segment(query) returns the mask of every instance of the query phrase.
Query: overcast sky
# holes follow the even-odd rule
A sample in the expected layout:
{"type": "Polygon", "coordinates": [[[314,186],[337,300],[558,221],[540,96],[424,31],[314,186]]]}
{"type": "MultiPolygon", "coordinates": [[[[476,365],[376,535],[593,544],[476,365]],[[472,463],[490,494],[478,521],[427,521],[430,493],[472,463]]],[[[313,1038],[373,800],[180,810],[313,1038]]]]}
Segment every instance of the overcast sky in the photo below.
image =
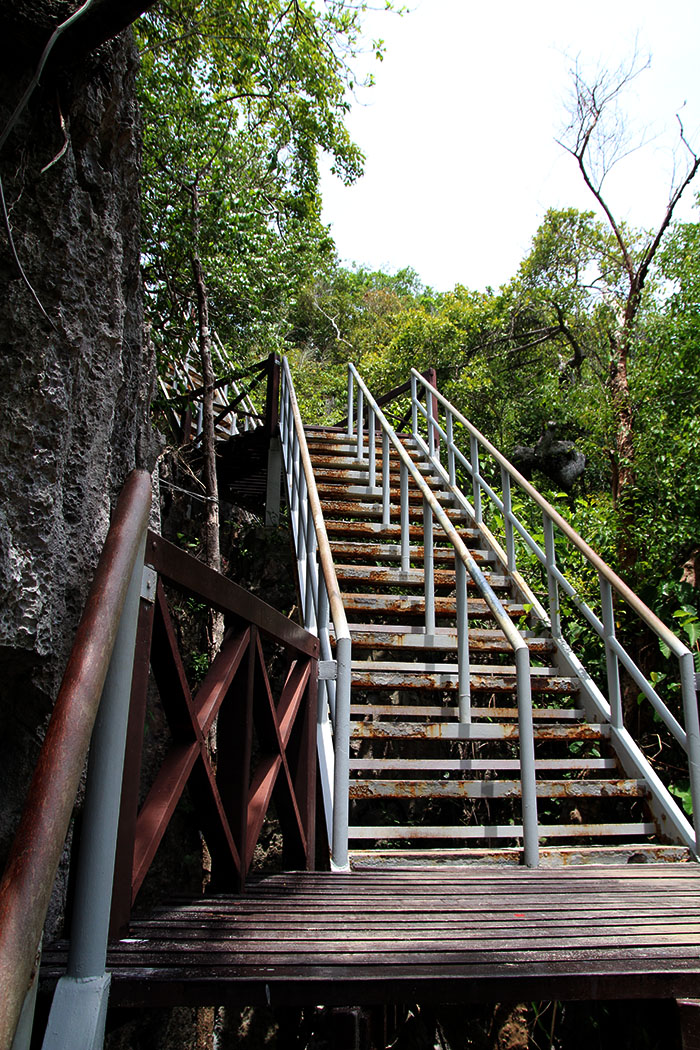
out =
{"type": "MultiPolygon", "coordinates": [[[[618,66],[635,51],[651,56],[651,68],[637,79],[624,101],[631,129],[647,130],[648,145],[616,168],[609,181],[608,196],[616,214],[644,227],[656,224],[667,200],[678,136],[677,112],[681,112],[686,134],[700,151],[700,0],[586,0],[586,4],[561,0],[413,0],[412,12],[401,18],[378,11],[367,16],[368,36],[386,41],[386,60],[373,66],[377,85],[361,94],[348,120],[351,133],[366,155],[365,176],[350,189],[326,172],[323,179],[324,221],[330,223],[342,261],[393,270],[409,265],[436,290],[447,290],[460,283],[475,289],[502,284],[514,274],[548,206],[593,207],[573,160],[555,141],[565,127],[572,66],[577,57],[584,70],[618,66]]],[[[696,217],[690,198],[681,217],[696,217]]]]}

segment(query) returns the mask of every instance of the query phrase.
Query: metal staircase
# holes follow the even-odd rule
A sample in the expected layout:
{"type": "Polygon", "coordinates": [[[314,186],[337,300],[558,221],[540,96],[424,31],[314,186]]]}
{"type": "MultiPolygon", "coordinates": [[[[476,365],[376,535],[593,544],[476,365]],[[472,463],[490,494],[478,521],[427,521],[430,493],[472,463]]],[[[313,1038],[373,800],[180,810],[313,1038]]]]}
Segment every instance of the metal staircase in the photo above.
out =
{"type": "Polygon", "coordinates": [[[326,769],[326,808],[333,816],[333,855],[338,866],[381,866],[484,860],[564,863],[572,859],[656,860],[696,854],[695,831],[624,725],[620,670],[626,671],[680,748],[688,752],[690,789],[697,799],[697,712],[692,656],[500,454],[418,372],[412,372],[409,433],[397,434],[355,369],[350,365],[348,425],[342,428],[301,427],[285,361],[282,408],[283,443],[306,626],[319,632],[328,668],[328,710],[321,693],[320,757],[326,769]],[[682,713],[665,702],[616,638],[613,606],[625,601],[679,658],[682,713]],[[601,638],[601,665],[589,674],[566,641],[561,625],[561,592],[601,638]],[[582,553],[599,578],[601,609],[595,612],[558,567],[555,530],[582,553]],[[543,535],[539,543],[514,511],[511,490],[516,485],[543,510],[543,535]],[[346,701],[332,680],[335,637],[353,652],[346,701]],[[541,568],[547,596],[536,595],[520,566],[541,568]],[[324,592],[336,595],[335,629],[324,592]],[[468,499],[457,484],[460,473],[472,489],[468,499]],[[480,467],[485,452],[493,462],[480,467]]]}

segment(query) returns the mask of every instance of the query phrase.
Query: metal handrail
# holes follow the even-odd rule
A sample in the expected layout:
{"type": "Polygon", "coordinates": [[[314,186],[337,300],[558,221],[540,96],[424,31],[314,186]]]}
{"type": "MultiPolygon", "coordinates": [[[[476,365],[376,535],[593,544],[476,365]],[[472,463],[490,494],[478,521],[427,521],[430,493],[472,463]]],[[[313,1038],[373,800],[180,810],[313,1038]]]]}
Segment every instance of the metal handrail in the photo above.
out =
{"type": "MultiPolygon", "coordinates": [[[[428,610],[434,590],[429,579],[432,572],[432,514],[436,517],[456,551],[458,653],[460,705],[460,718],[468,719],[468,684],[463,678],[469,675],[467,620],[466,579],[460,571],[460,564],[466,569],[514,651],[517,687],[522,790],[523,850],[525,865],[533,867],[538,865],[538,829],[529,649],[446,513],[442,508],[354,366],[349,364],[349,377],[358,386],[356,439],[359,459],[364,458],[363,422],[366,402],[368,419],[370,470],[370,486],[375,485],[372,476],[376,472],[374,439],[375,419],[379,422],[384,435],[382,453],[382,499],[385,521],[388,525],[388,500],[390,477],[388,444],[393,446],[402,463],[402,568],[408,569],[408,530],[403,523],[404,511],[407,515],[407,473],[411,475],[423,496],[426,531],[424,538],[426,594],[426,633],[434,631],[434,610],[431,618],[428,610]]],[[[347,416],[352,417],[350,401],[347,416]]]]}
{"type": "Polygon", "coordinates": [[[348,857],[349,756],[351,667],[351,636],[337,578],[301,417],[287,358],[282,358],[280,431],[292,526],[295,544],[304,626],[319,637],[322,661],[332,660],[332,654],[329,626],[332,621],[335,640],[336,678],[319,680],[318,752],[333,868],[347,870],[348,857]],[[318,574],[317,557],[322,570],[318,574]]]}
{"type": "Polygon", "coordinates": [[[519,535],[547,572],[549,612],[532,594],[533,611],[550,627],[556,646],[581,679],[597,711],[609,721],[632,765],[638,767],[641,754],[624,727],[619,667],[621,663],[687,755],[695,826],[694,829],[650,766],[646,778],[655,799],[680,836],[697,855],[700,842],[700,726],[695,686],[694,657],[689,648],[659,619],[524,476],[499,452],[477,428],[416,370],[412,369],[414,413],[412,434],[456,494],[474,515],[478,525],[488,536],[517,582],[530,594],[529,587],[517,571],[515,553],[515,533],[519,535]],[[617,594],[678,659],[685,728],[678,721],[615,635],[613,593],[617,594]],[[562,635],[559,611],[559,586],[566,594],[605,644],[608,701],[604,698],[578,661],[562,635]],[[553,530],[555,525],[598,574],[601,596],[601,617],[596,615],[557,566],[553,530]],[[511,480],[543,511],[544,551],[512,510],[510,487],[511,480]],[[482,520],[481,493],[485,493],[504,518],[507,551],[503,551],[482,520]],[[489,453],[501,469],[502,497],[497,494],[479,472],[479,446],[489,453]],[[469,506],[456,485],[455,459],[459,460],[472,478],[474,506],[469,506]],[[454,422],[461,424],[470,436],[471,461],[457,448],[454,439],[454,422]],[[436,433],[447,443],[448,469],[441,464],[433,447],[436,433]],[[428,443],[417,431],[418,412],[427,421],[428,443]],[[441,426],[433,406],[440,404],[445,412],[445,427],[441,426]],[[426,407],[420,404],[416,391],[419,383],[426,391],[426,407]]]}
{"type": "Polygon", "coordinates": [[[10,1046],[31,976],[51,894],[91,738],[127,592],[147,525],[151,499],[151,479],[149,473],[139,470],[131,473],[119,498],[40,753],[22,815],[0,887],[0,1002],[0,1047],[10,1046]]]}

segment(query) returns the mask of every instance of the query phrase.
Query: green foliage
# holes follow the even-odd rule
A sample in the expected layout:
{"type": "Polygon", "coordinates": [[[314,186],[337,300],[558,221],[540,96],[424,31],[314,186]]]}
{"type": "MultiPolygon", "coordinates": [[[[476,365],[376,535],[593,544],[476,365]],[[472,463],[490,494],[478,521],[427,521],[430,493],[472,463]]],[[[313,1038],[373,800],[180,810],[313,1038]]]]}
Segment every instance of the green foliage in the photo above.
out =
{"type": "Polygon", "coordinates": [[[204,268],[213,324],[238,365],[259,358],[281,343],[288,326],[289,311],[303,284],[332,260],[333,243],[320,221],[318,153],[330,154],[335,172],[347,183],[361,175],[363,157],[346,130],[347,93],[357,85],[350,64],[360,49],[363,6],[336,0],[318,7],[304,0],[289,5],[278,0],[176,0],[148,11],[137,26],[141,55],[140,94],[144,120],[144,259],[148,312],[159,349],[164,358],[181,356],[189,335],[193,297],[192,254],[196,247],[204,268]],[[193,223],[196,194],[199,230],[193,223]]]}

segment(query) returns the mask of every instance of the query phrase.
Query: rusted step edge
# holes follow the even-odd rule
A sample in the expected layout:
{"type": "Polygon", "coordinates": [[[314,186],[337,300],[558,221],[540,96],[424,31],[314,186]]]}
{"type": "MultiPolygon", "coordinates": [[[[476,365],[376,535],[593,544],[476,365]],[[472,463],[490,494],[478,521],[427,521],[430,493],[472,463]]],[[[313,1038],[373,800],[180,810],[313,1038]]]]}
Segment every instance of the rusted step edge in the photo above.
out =
{"type": "MultiPolygon", "coordinates": [[[[356,873],[382,871],[399,873],[404,869],[458,868],[489,865],[521,867],[522,851],[516,847],[505,847],[498,849],[486,849],[474,847],[448,849],[389,849],[351,850],[349,858],[352,871],[356,873]]],[[[663,863],[671,865],[687,863],[691,858],[687,847],[642,843],[620,845],[608,844],[540,847],[540,869],[576,868],[590,866],[610,866],[663,863]]]]}
{"type": "MultiPolygon", "coordinates": [[[[521,825],[477,825],[403,826],[391,825],[387,826],[349,826],[349,836],[350,840],[415,839],[507,839],[522,838],[523,832],[521,825]]],[[[644,837],[656,834],[655,824],[646,822],[624,823],[539,825],[540,839],[565,838],[630,837],[644,837]]]]}
{"type": "MultiPolygon", "coordinates": [[[[362,557],[385,561],[399,561],[402,555],[400,544],[364,542],[345,542],[331,539],[330,546],[335,559],[342,558],[358,558],[362,557]]],[[[433,547],[433,554],[435,562],[445,562],[454,564],[455,555],[453,546],[433,547]]],[[[492,562],[496,560],[495,552],[485,549],[471,549],[470,553],[475,560],[481,562],[492,562]]],[[[411,546],[409,552],[409,560],[423,562],[425,554],[425,548],[421,546],[411,546]]]]}
{"type": "MultiPolygon", "coordinates": [[[[439,722],[431,723],[401,722],[397,723],[379,722],[351,722],[351,737],[355,739],[418,739],[473,740],[518,740],[519,728],[517,724],[480,723],[457,723],[439,722]]],[[[582,723],[573,725],[534,725],[535,742],[546,741],[609,740],[611,727],[607,724],[582,723]]]]}
{"type": "MultiPolygon", "coordinates": [[[[396,757],[366,758],[351,758],[349,764],[351,770],[374,770],[379,771],[402,770],[427,771],[458,771],[471,772],[492,770],[504,772],[520,770],[520,762],[518,758],[506,759],[489,758],[485,759],[461,759],[439,758],[433,759],[396,757]]],[[[540,771],[615,770],[619,767],[615,758],[586,758],[568,757],[562,758],[535,759],[535,770],[540,771]]]]}
{"type": "MultiPolygon", "coordinates": [[[[408,587],[423,587],[425,577],[423,568],[413,568],[405,570],[365,565],[336,564],[336,575],[340,583],[352,581],[366,584],[408,587]]],[[[494,590],[509,588],[513,583],[508,576],[501,575],[485,570],[483,576],[494,590]]],[[[435,586],[453,587],[455,579],[454,571],[435,569],[433,575],[435,586]]],[[[468,576],[467,583],[470,590],[476,587],[475,582],[468,576]]]]}
{"type": "MultiPolygon", "coordinates": [[[[457,664],[449,663],[390,661],[392,660],[379,660],[361,661],[357,660],[353,662],[353,670],[363,674],[378,673],[406,673],[410,674],[421,673],[455,676],[459,673],[457,664]]],[[[479,676],[516,676],[516,666],[511,664],[479,664],[471,663],[469,674],[479,676]]],[[[569,683],[576,689],[579,685],[579,679],[560,675],[557,667],[543,666],[531,666],[529,675],[534,676],[558,678],[562,683],[569,683]]]]}
{"type": "MultiPolygon", "coordinates": [[[[410,717],[459,718],[459,709],[455,706],[396,704],[352,703],[350,707],[351,716],[386,716],[403,718],[410,717]]],[[[563,721],[583,720],[585,713],[581,708],[533,708],[533,718],[538,720],[563,721]]],[[[518,717],[518,708],[471,707],[471,719],[497,719],[515,721],[518,717]]]]}
{"type": "MultiPolygon", "coordinates": [[[[346,611],[369,612],[383,615],[406,614],[415,616],[423,615],[425,610],[424,597],[420,595],[394,595],[348,592],[343,592],[342,599],[346,611]]],[[[456,610],[455,597],[435,596],[435,615],[454,615],[456,610]]],[[[471,618],[490,618],[492,614],[485,601],[477,598],[469,600],[469,613],[471,618]]],[[[501,603],[509,616],[516,618],[527,616],[529,611],[524,604],[502,597],[501,603]]]]}
{"type": "MultiPolygon", "coordinates": [[[[405,689],[449,691],[459,689],[458,673],[453,673],[368,671],[352,669],[351,684],[354,689],[405,689]]],[[[578,679],[538,676],[532,673],[530,679],[532,692],[562,695],[572,695],[580,689],[578,679]]],[[[497,692],[512,693],[518,688],[515,675],[501,677],[496,674],[483,675],[470,674],[470,687],[473,692],[497,692]]],[[[531,668],[531,672],[537,671],[537,668],[531,668]]]]}
{"type": "MultiPolygon", "coordinates": [[[[434,632],[426,634],[424,627],[413,625],[390,625],[353,623],[350,627],[354,647],[360,648],[383,649],[427,649],[457,651],[457,632],[455,627],[437,627],[434,632]]],[[[501,630],[482,628],[469,628],[468,635],[470,651],[512,653],[512,647],[501,630]]],[[[553,640],[546,636],[536,636],[533,632],[520,630],[519,634],[526,642],[532,653],[549,653],[555,649],[553,640]]],[[[334,635],[331,627],[331,640],[334,641],[334,635]]]]}
{"type": "MultiPolygon", "coordinates": [[[[427,798],[509,799],[521,797],[521,784],[519,780],[496,781],[492,780],[351,780],[349,784],[349,798],[355,799],[402,798],[427,798]]],[[[563,779],[559,780],[541,780],[536,783],[536,793],[539,798],[562,799],[622,797],[633,798],[645,797],[648,793],[644,780],[633,779],[612,779],[595,781],[586,779],[563,779]]]]}
{"type": "MultiPolygon", "coordinates": [[[[395,523],[384,526],[378,521],[347,520],[326,518],[325,523],[329,536],[334,534],[351,535],[366,535],[388,537],[401,537],[401,524],[395,523]]],[[[468,545],[479,540],[480,536],[479,530],[459,525],[457,531],[463,541],[468,545]]],[[[423,538],[423,530],[421,525],[409,525],[409,538],[423,538]]],[[[443,543],[447,543],[444,532],[436,521],[434,525],[437,540],[443,539],[443,543]]]]}
{"type": "MultiPolygon", "coordinates": [[[[382,494],[381,486],[371,488],[362,485],[344,484],[331,485],[317,481],[317,488],[321,501],[324,505],[328,500],[341,499],[352,497],[378,504],[381,508],[382,494]]],[[[436,485],[433,494],[438,502],[444,506],[451,507],[455,498],[436,485]]],[[[417,487],[409,485],[408,498],[410,503],[422,506],[423,494],[417,487]]],[[[398,506],[401,499],[400,489],[395,487],[390,489],[390,499],[391,503],[398,506]]]]}
{"type": "MultiPolygon", "coordinates": [[[[358,517],[365,519],[382,519],[382,509],[381,500],[375,503],[360,501],[338,501],[321,498],[321,504],[324,516],[334,515],[358,517]]],[[[446,498],[439,501],[449,507],[452,517],[464,519],[467,513],[453,504],[446,498]]],[[[414,521],[418,522],[418,513],[422,522],[422,503],[411,501],[411,509],[414,513],[414,521]]],[[[399,504],[393,502],[390,506],[390,518],[397,520],[400,516],[401,509],[399,504]]]]}

